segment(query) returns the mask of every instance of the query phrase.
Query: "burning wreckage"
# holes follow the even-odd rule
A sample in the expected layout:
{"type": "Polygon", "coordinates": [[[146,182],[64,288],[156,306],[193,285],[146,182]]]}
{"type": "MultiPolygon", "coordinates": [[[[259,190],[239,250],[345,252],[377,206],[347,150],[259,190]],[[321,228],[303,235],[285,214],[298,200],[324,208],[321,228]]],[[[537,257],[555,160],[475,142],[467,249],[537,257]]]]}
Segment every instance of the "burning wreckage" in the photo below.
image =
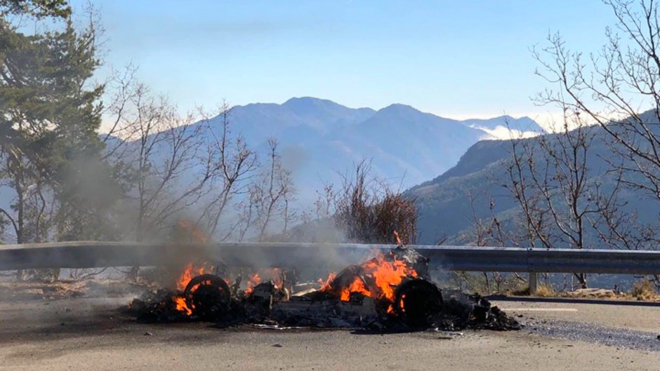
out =
{"type": "Polygon", "coordinates": [[[128,307],[139,321],[152,322],[195,321],[211,321],[223,326],[250,324],[271,326],[362,329],[377,332],[418,330],[423,329],[458,330],[468,328],[502,330],[516,330],[520,328],[519,322],[477,295],[442,292],[428,277],[428,259],[413,249],[400,245],[386,252],[377,252],[375,257],[361,264],[348,266],[337,274],[331,273],[328,278],[301,290],[284,270],[273,268],[249,275],[246,284],[242,285],[243,275],[239,274],[234,280],[229,280],[229,270],[216,267],[188,265],[177,281],[177,290],[160,289],[133,300],[128,307]],[[300,289],[293,293],[294,286],[300,289]]]}

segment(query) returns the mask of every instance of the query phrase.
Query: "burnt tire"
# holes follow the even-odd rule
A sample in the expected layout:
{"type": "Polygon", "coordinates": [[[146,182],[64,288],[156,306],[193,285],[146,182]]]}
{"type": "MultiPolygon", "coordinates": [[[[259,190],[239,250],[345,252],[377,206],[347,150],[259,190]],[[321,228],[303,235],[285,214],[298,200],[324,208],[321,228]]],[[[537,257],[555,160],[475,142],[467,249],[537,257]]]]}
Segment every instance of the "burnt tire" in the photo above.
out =
{"type": "Polygon", "coordinates": [[[411,279],[399,285],[395,292],[395,302],[394,309],[397,316],[407,325],[414,328],[425,327],[431,325],[435,317],[442,313],[443,309],[443,301],[441,293],[435,284],[423,279],[411,279]]]}
{"type": "Polygon", "coordinates": [[[184,291],[184,296],[187,304],[192,311],[192,315],[203,320],[216,320],[228,311],[231,299],[230,290],[226,282],[221,277],[210,274],[204,274],[193,278],[188,284],[184,291]]]}

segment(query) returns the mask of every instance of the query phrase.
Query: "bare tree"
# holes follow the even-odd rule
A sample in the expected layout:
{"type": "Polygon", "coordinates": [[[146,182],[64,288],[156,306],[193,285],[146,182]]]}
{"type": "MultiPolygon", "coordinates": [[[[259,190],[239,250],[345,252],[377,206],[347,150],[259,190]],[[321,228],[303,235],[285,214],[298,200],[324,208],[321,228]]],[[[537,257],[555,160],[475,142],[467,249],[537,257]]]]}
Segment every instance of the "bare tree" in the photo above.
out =
{"type": "MultiPolygon", "coordinates": [[[[615,180],[630,189],[649,195],[649,201],[660,201],[660,119],[660,55],[658,49],[660,38],[660,23],[658,17],[658,3],[653,0],[604,0],[605,4],[610,7],[617,21],[613,28],[606,29],[607,42],[599,52],[585,57],[583,53],[570,51],[559,34],[549,35],[547,47],[533,51],[542,68],[537,73],[556,86],[556,90],[548,89],[537,97],[541,103],[557,103],[571,111],[578,113],[590,123],[598,125],[612,140],[611,149],[622,160],[612,164],[615,180]]],[[[657,215],[644,221],[628,216],[623,204],[616,198],[600,197],[601,204],[608,205],[619,202],[619,207],[611,207],[601,220],[607,225],[607,229],[600,229],[601,233],[613,246],[633,249],[644,248],[654,248],[658,239],[657,215]],[[631,227],[633,221],[637,226],[631,227]]]]}
{"type": "Polygon", "coordinates": [[[137,128],[133,123],[130,113],[134,106],[136,95],[144,89],[137,80],[136,75],[138,69],[134,65],[130,64],[119,70],[112,69],[110,76],[106,82],[105,107],[103,114],[110,118],[110,126],[104,129],[107,131],[101,135],[101,139],[107,148],[104,154],[104,159],[123,159],[125,153],[121,151],[126,149],[128,141],[124,139],[133,137],[137,128]]]}
{"type": "Polygon", "coordinates": [[[229,239],[244,221],[239,217],[237,222],[224,223],[220,231],[222,217],[229,211],[228,206],[236,207],[234,201],[241,204],[249,189],[249,180],[256,172],[258,165],[257,154],[249,148],[244,138],[240,134],[233,134],[231,126],[231,107],[224,102],[216,113],[210,114],[201,108],[182,117],[165,98],[155,98],[146,87],[135,79],[136,68],[130,65],[123,70],[114,72],[109,84],[107,116],[111,118],[108,132],[102,138],[106,145],[106,158],[117,164],[126,163],[129,170],[128,175],[135,187],[133,195],[140,209],[134,211],[139,222],[134,224],[137,230],[134,238],[141,240],[163,226],[165,221],[195,204],[194,221],[210,235],[221,240],[229,239]]]}
{"type": "MultiPolygon", "coordinates": [[[[597,132],[581,120],[580,115],[569,111],[565,106],[562,126],[555,129],[555,134],[538,136],[532,139],[512,140],[512,159],[507,168],[509,181],[505,186],[520,206],[524,226],[522,239],[532,247],[538,244],[546,248],[561,247],[580,249],[588,248],[594,242],[590,228],[594,226],[604,212],[602,208],[606,205],[598,201],[601,197],[598,181],[592,177],[590,166],[595,157],[592,147],[597,132]]],[[[586,273],[574,273],[581,287],[587,288],[586,273]]]]}
{"type": "Polygon", "coordinates": [[[138,116],[136,121],[137,135],[134,139],[136,160],[138,211],[136,229],[136,237],[138,241],[148,238],[149,233],[158,230],[170,217],[195,203],[211,191],[211,184],[218,170],[214,162],[215,153],[205,145],[205,133],[209,130],[206,122],[195,124],[199,118],[191,114],[181,118],[165,100],[142,102],[143,95],[138,95],[138,116]]]}
{"type": "Polygon", "coordinates": [[[336,204],[337,194],[334,188],[334,185],[328,183],[323,185],[323,189],[321,191],[317,191],[317,197],[314,203],[314,211],[316,219],[326,219],[331,217],[335,213],[334,207],[336,204]]]}
{"type": "MultiPolygon", "coordinates": [[[[209,131],[213,138],[211,149],[216,153],[215,164],[218,172],[212,199],[206,201],[206,205],[199,217],[198,224],[204,223],[207,231],[212,236],[216,235],[220,219],[224,214],[229,203],[235,196],[247,194],[249,187],[249,180],[258,167],[258,159],[256,153],[249,148],[241,135],[231,137],[230,120],[231,108],[224,102],[219,116],[221,123],[220,135],[216,134],[214,130],[209,131]]],[[[230,237],[241,223],[240,219],[237,223],[233,223],[225,233],[223,240],[230,237]]]]}
{"type": "MultiPolygon", "coordinates": [[[[471,235],[473,238],[473,245],[480,247],[488,246],[490,243],[489,238],[492,234],[492,224],[483,219],[478,217],[475,208],[475,200],[478,198],[470,190],[466,190],[466,195],[469,201],[472,213],[472,218],[473,218],[471,235]]],[[[485,292],[491,292],[490,280],[488,272],[481,272],[484,278],[485,286],[485,292]]]]}
{"type": "MultiPolygon", "coordinates": [[[[204,201],[208,201],[203,217],[212,214],[211,204],[217,201],[216,187],[221,180],[225,179],[220,188],[224,192],[235,184],[237,177],[243,176],[243,161],[251,155],[241,155],[238,171],[229,166],[235,160],[227,158],[225,142],[210,141],[214,136],[209,117],[199,112],[182,115],[163,97],[155,98],[145,85],[135,82],[132,73],[128,72],[118,79],[117,90],[113,103],[113,124],[111,130],[117,137],[106,135],[103,139],[111,142],[107,149],[107,160],[117,165],[125,164],[130,171],[128,198],[134,202],[127,203],[129,209],[124,211],[126,237],[142,241],[152,239],[169,226],[173,217],[204,201]]],[[[228,122],[223,123],[223,140],[227,141],[228,122]]],[[[218,217],[222,210],[216,209],[213,218],[218,217]]],[[[132,271],[133,278],[137,278],[137,266],[132,271]]],[[[225,203],[228,197],[220,195],[219,200],[225,203]]]]}
{"type": "Polygon", "coordinates": [[[551,248],[553,243],[548,232],[548,211],[542,201],[542,195],[535,190],[535,186],[530,176],[530,169],[536,169],[536,162],[533,156],[535,146],[527,139],[511,138],[511,159],[506,165],[506,180],[502,185],[507,191],[520,208],[520,217],[521,230],[518,237],[510,240],[522,247],[532,247],[542,246],[546,248],[551,248]]]}
{"type": "MultiPolygon", "coordinates": [[[[467,241],[467,244],[481,247],[488,246],[497,246],[501,247],[510,246],[512,241],[517,245],[516,237],[514,231],[506,231],[499,220],[495,212],[495,201],[492,195],[485,194],[476,194],[471,190],[466,190],[465,193],[470,205],[472,216],[472,225],[464,237],[467,241]],[[478,217],[477,208],[484,203],[488,204],[489,215],[485,217],[478,217]]],[[[501,292],[505,284],[510,281],[516,284],[527,281],[517,273],[509,274],[503,274],[499,272],[481,272],[483,279],[483,291],[487,293],[496,292],[501,292]]],[[[456,278],[470,284],[468,275],[463,272],[455,272],[456,278]]]]}
{"type": "Polygon", "coordinates": [[[291,172],[282,165],[280,156],[278,152],[278,143],[276,139],[272,138],[268,139],[269,150],[267,163],[264,168],[260,177],[252,184],[250,192],[250,197],[256,212],[256,222],[258,226],[258,237],[259,241],[263,241],[267,235],[268,229],[276,215],[283,216],[285,231],[289,220],[289,202],[294,193],[293,182],[291,176],[291,172]]]}

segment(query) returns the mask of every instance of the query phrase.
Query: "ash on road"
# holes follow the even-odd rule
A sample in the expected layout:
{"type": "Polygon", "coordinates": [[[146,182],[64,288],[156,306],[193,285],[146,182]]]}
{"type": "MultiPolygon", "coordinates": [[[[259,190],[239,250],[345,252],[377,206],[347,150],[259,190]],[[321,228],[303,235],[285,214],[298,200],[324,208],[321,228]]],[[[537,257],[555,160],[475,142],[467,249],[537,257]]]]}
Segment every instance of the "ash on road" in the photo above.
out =
{"type": "MultiPolygon", "coordinates": [[[[127,370],[204,370],[217,369],[272,370],[300,369],[313,370],[434,370],[438,369],[461,370],[556,370],[560,369],[599,370],[658,370],[658,351],[594,343],[589,339],[562,339],[527,330],[515,332],[469,331],[460,336],[447,336],[441,333],[417,333],[382,335],[359,335],[344,331],[289,331],[259,330],[248,328],[222,330],[200,323],[152,325],[139,324],[129,317],[119,314],[117,307],[126,303],[126,299],[67,299],[48,301],[33,300],[0,303],[0,370],[127,370]]],[[[528,306],[543,309],[543,305],[507,302],[498,304],[505,308],[510,307],[532,323],[561,324],[574,319],[578,321],[592,320],[595,325],[602,326],[613,311],[621,311],[620,307],[612,306],[571,312],[527,310],[528,306]]],[[[657,326],[657,319],[646,319],[658,315],[658,308],[632,309],[637,319],[634,331],[654,330],[649,326],[657,326]]],[[[611,328],[622,329],[621,319],[616,315],[618,323],[611,328]]]]}

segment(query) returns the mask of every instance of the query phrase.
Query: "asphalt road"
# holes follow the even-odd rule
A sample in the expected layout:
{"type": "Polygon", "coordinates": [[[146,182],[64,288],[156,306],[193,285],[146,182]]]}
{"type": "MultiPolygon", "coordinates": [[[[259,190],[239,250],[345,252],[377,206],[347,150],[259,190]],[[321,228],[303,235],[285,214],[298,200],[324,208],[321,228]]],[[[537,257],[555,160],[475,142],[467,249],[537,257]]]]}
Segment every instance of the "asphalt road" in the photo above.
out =
{"type": "Polygon", "coordinates": [[[557,321],[580,322],[622,329],[648,332],[660,334],[660,306],[646,305],[642,302],[637,305],[617,305],[615,301],[606,301],[596,300],[592,301],[582,300],[568,300],[557,302],[492,301],[509,314],[520,314],[527,320],[533,319],[551,321],[557,321]],[[603,302],[608,304],[583,304],[590,302],[603,302]]]}
{"type": "Polygon", "coordinates": [[[558,329],[577,329],[581,327],[610,330],[609,336],[621,334],[653,338],[658,331],[659,307],[624,307],[608,305],[503,302],[498,304],[512,313],[522,315],[521,322],[527,324],[524,330],[516,332],[467,331],[460,335],[437,333],[422,333],[379,335],[359,335],[344,331],[280,331],[245,328],[222,330],[201,323],[187,324],[150,325],[140,324],[118,312],[116,308],[127,300],[67,299],[47,301],[0,302],[0,370],[213,370],[217,369],[272,370],[302,369],[307,370],[569,370],[659,370],[660,340],[657,348],[636,345],[634,341],[623,344],[606,344],[597,331],[583,339],[574,339],[560,331],[548,332],[539,327],[548,326],[558,329]]]}

